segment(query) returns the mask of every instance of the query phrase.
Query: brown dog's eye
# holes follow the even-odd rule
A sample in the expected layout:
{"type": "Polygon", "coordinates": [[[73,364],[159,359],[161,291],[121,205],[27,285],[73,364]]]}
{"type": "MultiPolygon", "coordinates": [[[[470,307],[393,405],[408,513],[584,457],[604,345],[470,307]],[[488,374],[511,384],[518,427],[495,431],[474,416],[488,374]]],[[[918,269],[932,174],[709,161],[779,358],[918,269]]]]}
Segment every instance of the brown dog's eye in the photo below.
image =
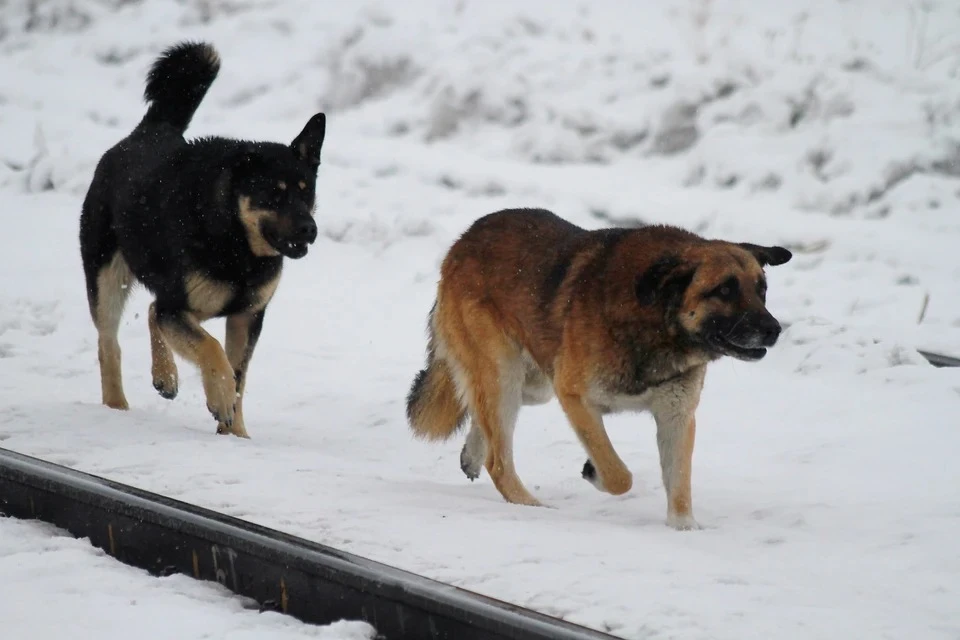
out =
{"type": "Polygon", "coordinates": [[[710,297],[715,297],[725,301],[731,301],[736,299],[739,294],[739,286],[738,281],[734,278],[730,278],[715,288],[707,295],[710,297]]]}

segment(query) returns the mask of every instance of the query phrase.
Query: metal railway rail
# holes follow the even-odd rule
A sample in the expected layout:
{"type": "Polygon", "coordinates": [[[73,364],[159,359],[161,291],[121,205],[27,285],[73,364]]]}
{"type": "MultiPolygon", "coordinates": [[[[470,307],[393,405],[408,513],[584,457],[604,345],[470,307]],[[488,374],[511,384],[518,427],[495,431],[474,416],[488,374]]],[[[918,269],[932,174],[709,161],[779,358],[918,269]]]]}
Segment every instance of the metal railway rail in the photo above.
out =
{"type": "Polygon", "coordinates": [[[124,563],[144,569],[155,575],[186,574],[198,579],[216,581],[237,594],[254,598],[263,610],[277,610],[309,623],[326,624],[343,619],[368,621],[385,640],[416,639],[457,640],[611,640],[615,637],[451,586],[345,552],[172,499],[0,448],[0,512],[13,517],[44,520],[89,541],[124,563]]]}
{"type": "Polygon", "coordinates": [[[937,367],[960,367],[960,358],[957,358],[940,354],[920,350],[919,353],[932,364],[937,367]]]}

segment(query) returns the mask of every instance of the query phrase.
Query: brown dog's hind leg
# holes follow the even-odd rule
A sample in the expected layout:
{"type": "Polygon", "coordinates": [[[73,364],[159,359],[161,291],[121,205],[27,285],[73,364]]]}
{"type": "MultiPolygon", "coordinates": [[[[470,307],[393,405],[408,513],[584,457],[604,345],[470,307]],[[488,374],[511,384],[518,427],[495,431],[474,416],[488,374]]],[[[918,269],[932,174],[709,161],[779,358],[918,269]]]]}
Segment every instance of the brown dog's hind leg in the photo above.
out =
{"type": "Polygon", "coordinates": [[[103,404],[114,409],[126,410],[130,407],[124,393],[122,381],[121,351],[118,339],[119,325],[133,280],[129,267],[119,252],[116,252],[108,263],[99,269],[93,282],[88,281],[88,293],[92,317],[98,333],[98,357],[100,370],[103,404]]]}
{"type": "MultiPolygon", "coordinates": [[[[445,341],[450,357],[456,362],[455,375],[462,377],[458,384],[467,391],[466,396],[473,422],[470,430],[479,429],[486,444],[484,465],[494,484],[505,500],[511,503],[540,507],[540,502],[526,489],[515,470],[513,454],[513,432],[521,404],[525,371],[519,349],[510,343],[488,311],[477,304],[475,308],[463,309],[454,318],[449,312],[439,319],[447,334],[445,341]]],[[[479,445],[473,452],[479,452],[479,445]]]]}
{"type": "Polygon", "coordinates": [[[152,302],[148,311],[148,321],[151,349],[151,356],[152,364],[151,369],[153,386],[164,399],[174,399],[178,392],[178,370],[171,350],[158,326],[156,315],[156,302],[152,302]]]}
{"type": "Polygon", "coordinates": [[[217,434],[231,434],[244,438],[250,438],[245,426],[242,408],[243,397],[245,389],[248,369],[257,342],[261,331],[264,317],[264,310],[250,314],[240,314],[228,317],[226,321],[226,355],[234,372],[236,387],[236,404],[233,422],[229,424],[218,422],[217,434]]]}
{"type": "Polygon", "coordinates": [[[673,384],[678,386],[675,392],[664,392],[651,407],[657,424],[657,442],[660,456],[662,475],[667,501],[667,525],[675,529],[682,530],[701,529],[693,515],[691,480],[692,476],[692,461],[695,439],[696,424],[695,415],[704,378],[705,368],[700,366],[673,384]]]}
{"type": "Polygon", "coordinates": [[[486,441],[484,436],[483,431],[476,421],[472,419],[470,428],[461,452],[460,459],[461,469],[470,481],[476,480],[479,477],[481,468],[484,467],[487,455],[486,441]]]}
{"type": "Polygon", "coordinates": [[[476,388],[478,401],[471,403],[475,418],[482,431],[486,445],[485,467],[497,489],[508,502],[532,506],[540,506],[540,502],[526,489],[516,472],[513,453],[513,442],[514,430],[521,403],[522,368],[517,361],[501,361],[499,368],[493,361],[482,368],[476,388]]]}
{"type": "Polygon", "coordinates": [[[156,323],[168,345],[178,354],[199,368],[201,375],[208,409],[215,419],[229,426],[233,424],[236,401],[236,384],[232,367],[220,343],[203,328],[193,314],[184,310],[167,311],[158,305],[156,309],[156,323]]]}

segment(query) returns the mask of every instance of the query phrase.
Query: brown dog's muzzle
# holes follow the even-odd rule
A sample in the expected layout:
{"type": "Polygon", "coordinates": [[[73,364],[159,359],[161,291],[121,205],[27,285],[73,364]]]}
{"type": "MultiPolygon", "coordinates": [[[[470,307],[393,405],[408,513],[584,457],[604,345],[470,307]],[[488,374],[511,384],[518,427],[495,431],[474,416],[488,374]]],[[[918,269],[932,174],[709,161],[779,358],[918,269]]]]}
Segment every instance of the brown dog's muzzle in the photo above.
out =
{"type": "Polygon", "coordinates": [[[729,355],[739,359],[751,361],[760,359],[766,355],[766,349],[775,345],[782,330],[780,323],[765,309],[758,311],[748,311],[731,316],[719,315],[712,317],[704,326],[703,338],[709,346],[722,355],[729,355]]]}

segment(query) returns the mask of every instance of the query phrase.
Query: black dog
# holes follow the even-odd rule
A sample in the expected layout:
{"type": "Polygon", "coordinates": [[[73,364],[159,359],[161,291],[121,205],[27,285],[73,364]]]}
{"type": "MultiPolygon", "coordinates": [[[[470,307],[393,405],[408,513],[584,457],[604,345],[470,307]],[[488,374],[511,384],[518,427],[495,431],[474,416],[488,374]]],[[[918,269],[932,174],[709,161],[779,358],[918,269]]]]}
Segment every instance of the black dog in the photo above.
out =
{"type": "Polygon", "coordinates": [[[301,259],[318,235],[313,216],[316,178],[325,131],[325,114],[315,114],[291,144],[245,141],[215,137],[186,141],[182,136],[219,70],[220,58],[211,44],[182,43],[166,49],[154,63],[147,77],[145,92],[148,110],[135,129],[101,157],[84,201],[80,223],[80,244],[90,310],[97,329],[103,404],[113,408],[128,409],[121,378],[121,353],[117,337],[124,305],[133,283],[140,282],[156,297],[149,310],[153,384],[162,396],[171,400],[179,391],[174,352],[200,367],[208,408],[218,422],[217,431],[248,438],[242,415],[242,398],[248,366],[262,327],[265,310],[279,283],[283,258],[301,259]],[[226,316],[226,349],[200,325],[206,319],[226,316]]]}

